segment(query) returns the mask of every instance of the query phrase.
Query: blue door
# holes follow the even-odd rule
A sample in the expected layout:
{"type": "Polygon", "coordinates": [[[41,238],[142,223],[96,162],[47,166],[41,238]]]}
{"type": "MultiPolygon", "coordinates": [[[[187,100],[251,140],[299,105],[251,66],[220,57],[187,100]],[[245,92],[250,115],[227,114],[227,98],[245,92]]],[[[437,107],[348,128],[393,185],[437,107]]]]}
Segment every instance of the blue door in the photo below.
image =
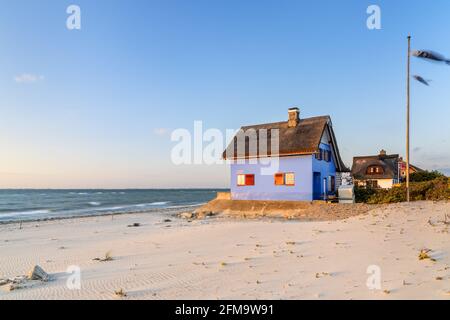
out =
{"type": "Polygon", "coordinates": [[[321,200],[322,198],[322,194],[321,187],[322,183],[321,178],[321,173],[319,172],[314,172],[313,175],[313,199],[316,200],[321,200]]]}

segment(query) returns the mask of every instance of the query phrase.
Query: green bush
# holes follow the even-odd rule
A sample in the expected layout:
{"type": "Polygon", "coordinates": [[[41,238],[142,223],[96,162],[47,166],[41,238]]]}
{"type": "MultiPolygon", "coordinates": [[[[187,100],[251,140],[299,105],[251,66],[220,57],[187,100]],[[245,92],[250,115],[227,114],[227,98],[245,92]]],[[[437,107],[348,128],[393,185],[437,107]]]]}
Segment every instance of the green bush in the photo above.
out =
{"type": "Polygon", "coordinates": [[[368,188],[356,186],[354,187],[355,197],[355,201],[358,203],[367,203],[370,198],[377,192],[376,189],[370,188],[368,188]]]}
{"type": "MultiPolygon", "coordinates": [[[[433,180],[421,182],[414,182],[410,183],[410,198],[412,201],[429,200],[446,200],[450,199],[450,191],[449,178],[443,176],[433,180]]],[[[406,184],[404,183],[399,186],[388,189],[375,189],[377,190],[368,189],[364,192],[355,187],[355,195],[357,199],[357,202],[365,202],[371,204],[381,204],[402,202],[406,201],[406,184]]]]}
{"type": "Polygon", "coordinates": [[[420,172],[412,173],[410,176],[410,182],[419,182],[430,181],[434,180],[438,178],[444,177],[445,176],[441,173],[437,171],[424,171],[420,172]]]}

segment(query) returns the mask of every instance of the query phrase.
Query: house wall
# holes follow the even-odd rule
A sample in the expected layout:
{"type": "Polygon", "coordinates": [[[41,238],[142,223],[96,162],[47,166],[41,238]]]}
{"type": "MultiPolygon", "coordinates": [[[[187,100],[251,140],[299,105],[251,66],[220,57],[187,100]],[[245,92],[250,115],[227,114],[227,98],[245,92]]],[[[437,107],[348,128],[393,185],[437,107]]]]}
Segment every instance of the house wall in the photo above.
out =
{"type": "MultiPolygon", "coordinates": [[[[336,166],[333,158],[331,162],[322,161],[324,160],[319,161],[313,157],[312,166],[312,172],[319,172],[321,176],[320,192],[317,192],[323,195],[324,189],[323,179],[327,177],[327,194],[334,194],[336,190],[329,190],[330,176],[335,176],[335,189],[338,186],[336,178],[336,166]]],[[[331,147],[327,144],[321,143],[320,148],[331,151],[331,147]]]]}
{"type": "Polygon", "coordinates": [[[393,183],[394,183],[393,179],[377,179],[378,186],[383,189],[389,189],[393,187],[393,183]]]}
{"type": "MultiPolygon", "coordinates": [[[[327,182],[326,186],[328,194],[334,194],[335,190],[330,190],[330,176],[336,177],[336,166],[333,158],[330,162],[316,160],[314,155],[303,155],[305,156],[285,157],[279,158],[279,167],[276,172],[283,173],[287,173],[291,172],[295,174],[295,186],[284,186],[275,185],[273,174],[264,175],[261,171],[262,168],[268,166],[263,164],[252,164],[247,161],[243,164],[235,163],[231,164],[231,198],[234,200],[280,200],[303,201],[310,201],[323,198],[324,188],[323,179],[326,178],[327,182]],[[255,186],[237,186],[237,176],[240,174],[255,174],[255,186]],[[315,172],[320,174],[320,185],[318,189],[314,191],[313,174],[315,172]]],[[[330,145],[321,143],[320,148],[331,151],[330,145]]],[[[335,181],[335,188],[339,187],[336,179],[335,181]]]]}
{"type": "Polygon", "coordinates": [[[312,192],[312,169],[313,155],[303,155],[305,156],[285,157],[278,158],[279,162],[279,168],[275,172],[284,173],[291,172],[295,174],[295,186],[279,186],[274,184],[274,174],[266,175],[261,174],[261,169],[268,165],[260,164],[250,164],[247,159],[246,164],[241,164],[235,163],[231,164],[231,196],[233,200],[279,200],[302,201],[310,201],[313,199],[312,192]],[[255,186],[237,186],[237,174],[255,174],[255,186]]]}
{"type": "Polygon", "coordinates": [[[373,181],[377,181],[378,187],[384,189],[391,189],[396,182],[394,179],[369,179],[367,180],[355,180],[355,184],[358,186],[362,187],[366,187],[367,181],[371,180],[373,181]]]}

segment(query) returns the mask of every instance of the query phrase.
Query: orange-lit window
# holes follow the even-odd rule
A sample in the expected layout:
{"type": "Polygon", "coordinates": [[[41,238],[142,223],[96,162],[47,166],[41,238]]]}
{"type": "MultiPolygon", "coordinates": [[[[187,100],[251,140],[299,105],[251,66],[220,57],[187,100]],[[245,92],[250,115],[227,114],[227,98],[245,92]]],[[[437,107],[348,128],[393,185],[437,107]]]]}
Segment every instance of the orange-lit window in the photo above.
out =
{"type": "Polygon", "coordinates": [[[274,175],[274,181],[275,185],[279,185],[294,186],[295,184],[295,174],[293,173],[278,173],[274,175]]]}
{"type": "Polygon", "coordinates": [[[256,183],[255,182],[254,174],[239,174],[237,177],[237,185],[240,186],[252,186],[256,183]]]}
{"type": "Polygon", "coordinates": [[[294,186],[295,184],[295,174],[293,173],[286,173],[285,176],[285,184],[288,186],[294,186]]]}
{"type": "Polygon", "coordinates": [[[282,173],[278,173],[274,175],[274,181],[275,185],[284,185],[284,174],[282,173]]]}
{"type": "Polygon", "coordinates": [[[241,174],[240,173],[237,177],[237,185],[240,186],[244,186],[245,184],[245,175],[241,174]]]}
{"type": "Polygon", "coordinates": [[[380,166],[369,166],[367,169],[366,173],[369,174],[374,174],[372,175],[378,174],[382,174],[384,173],[384,169],[380,166]]]}

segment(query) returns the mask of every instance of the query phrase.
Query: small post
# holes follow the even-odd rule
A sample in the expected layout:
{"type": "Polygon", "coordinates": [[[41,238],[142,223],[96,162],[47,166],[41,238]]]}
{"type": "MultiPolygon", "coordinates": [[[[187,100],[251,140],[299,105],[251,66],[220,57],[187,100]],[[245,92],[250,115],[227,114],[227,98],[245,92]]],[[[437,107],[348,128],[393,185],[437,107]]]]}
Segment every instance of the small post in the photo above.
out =
{"type": "Polygon", "coordinates": [[[408,46],[407,69],[407,101],[406,132],[406,196],[407,202],[410,202],[410,177],[409,173],[410,163],[410,68],[411,46],[411,37],[412,36],[408,35],[408,46]]]}

